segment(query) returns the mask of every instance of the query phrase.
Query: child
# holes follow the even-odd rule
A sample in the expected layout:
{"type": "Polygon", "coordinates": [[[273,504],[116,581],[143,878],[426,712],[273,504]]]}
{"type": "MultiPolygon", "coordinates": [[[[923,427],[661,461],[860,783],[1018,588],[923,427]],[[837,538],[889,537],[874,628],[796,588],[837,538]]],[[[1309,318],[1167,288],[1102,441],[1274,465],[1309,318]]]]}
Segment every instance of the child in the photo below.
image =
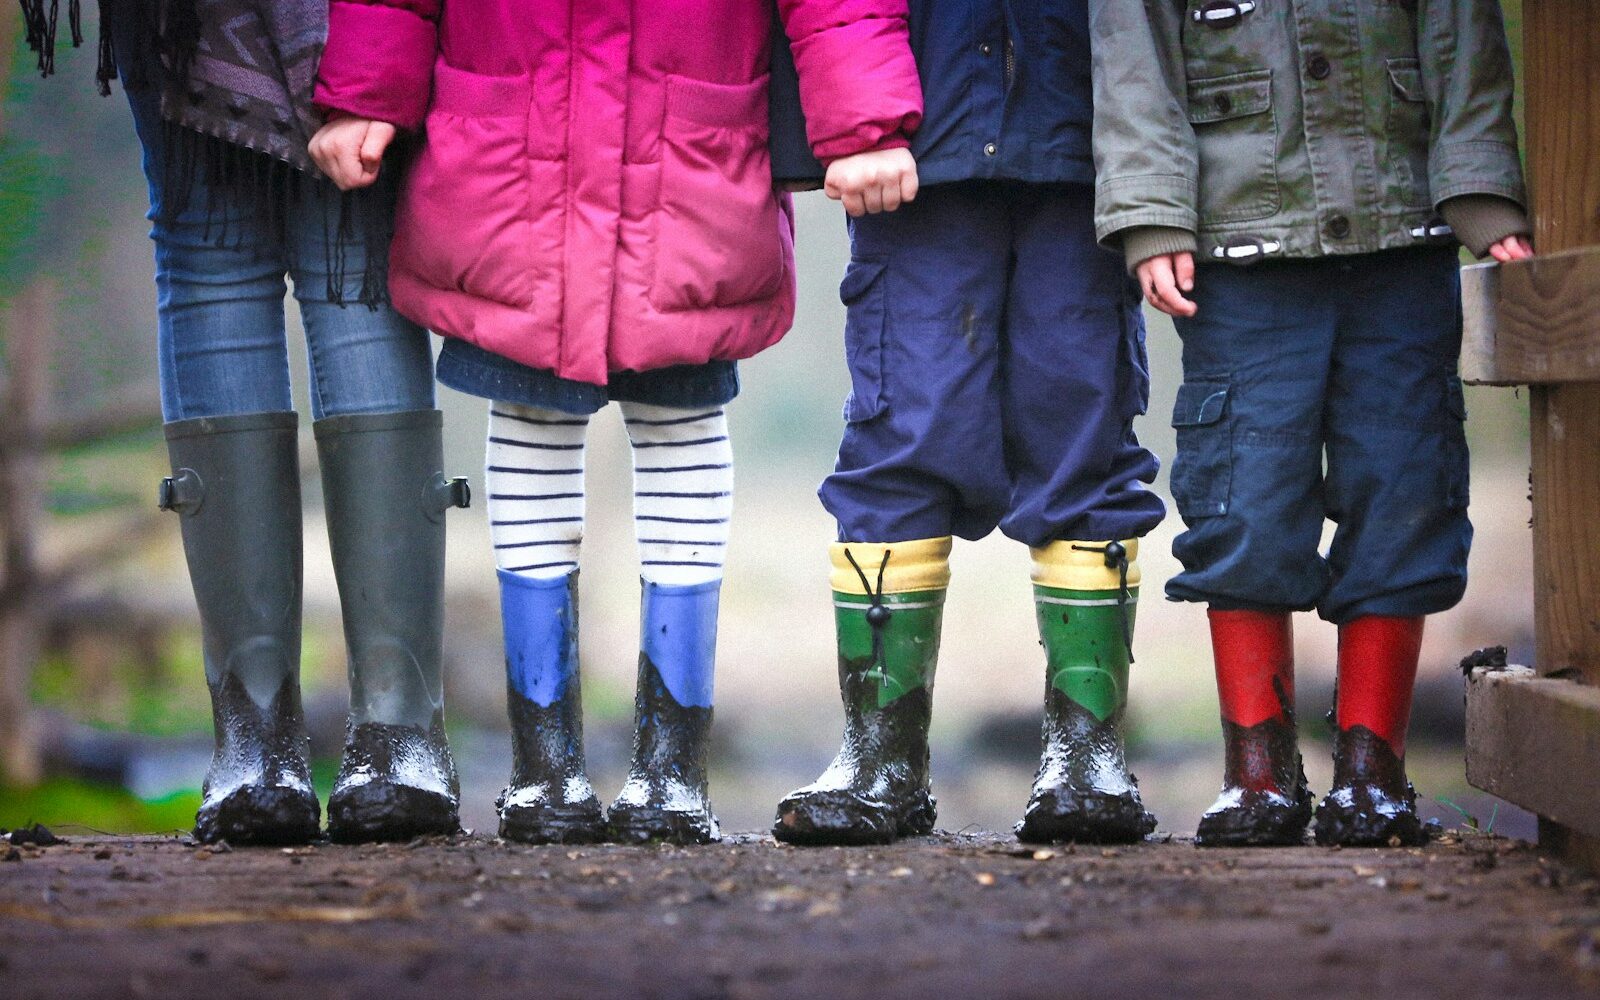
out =
{"type": "Polygon", "coordinates": [[[1339,629],[1334,787],[1316,811],[1316,840],[1327,845],[1418,844],[1425,836],[1404,771],[1404,741],[1425,616],[1452,607],[1464,592],[1470,533],[1463,395],[1456,371],[1461,336],[1456,237],[1474,253],[1511,261],[1532,253],[1511,107],[1512,69],[1497,0],[1327,0],[1314,6],[1275,0],[1093,0],[1096,92],[1097,230],[1105,245],[1123,247],[1150,304],[1174,316],[1182,339],[1184,376],[1174,416],[1179,441],[1171,488],[1188,529],[1174,545],[1185,570],[1167,584],[1169,598],[1207,603],[1227,747],[1223,795],[1201,821],[1197,841],[1203,845],[1298,844],[1312,815],[1293,720],[1292,612],[1314,609],[1339,629]],[[1339,525],[1326,558],[1317,551],[1325,516],[1339,525]]]}
{"type": "MultiPolygon", "coordinates": [[[[773,191],[767,144],[771,11],[761,0],[576,0],[530,4],[506,0],[336,0],[316,97],[335,116],[312,144],[319,161],[343,187],[370,183],[394,130],[427,128],[401,197],[390,284],[397,308],[448,338],[437,368],[445,384],[490,398],[488,505],[501,588],[514,751],[512,779],[499,804],[502,836],[527,842],[596,840],[702,842],[718,838],[705,775],[718,599],[731,505],[732,459],[724,408],[738,390],[734,363],[775,343],[791,325],[795,296],[791,206],[773,191]],[[588,417],[611,401],[620,403],[633,446],[643,599],[635,758],[622,792],[604,818],[584,771],[578,686],[577,569],[583,519],[582,458],[588,417]]],[[[782,0],[781,14],[794,45],[816,153],[851,197],[898,199],[915,178],[906,145],[922,108],[906,37],[904,0],[782,0]]]]}
{"type": "Polygon", "coordinates": [[[1025,840],[1132,841],[1154,829],[1125,761],[1122,729],[1138,586],[1137,541],[1164,517],[1162,501],[1141,486],[1155,478],[1158,463],[1133,435],[1132,420],[1145,409],[1148,389],[1140,302],[1119,256],[1097,247],[1092,228],[1091,91],[1087,12],[1082,0],[911,0],[911,35],[924,89],[927,116],[912,145],[923,189],[915,202],[888,216],[850,202],[852,259],[840,293],[847,307],[846,350],[853,385],[837,466],[819,494],[838,524],[832,578],[846,719],[843,750],[819,780],[782,800],[773,831],[779,840],[809,844],[881,843],[931,830],[935,816],[928,771],[930,700],[953,534],[977,540],[997,528],[1032,548],[1035,606],[1047,664],[1044,753],[1018,835],[1025,840]]]}

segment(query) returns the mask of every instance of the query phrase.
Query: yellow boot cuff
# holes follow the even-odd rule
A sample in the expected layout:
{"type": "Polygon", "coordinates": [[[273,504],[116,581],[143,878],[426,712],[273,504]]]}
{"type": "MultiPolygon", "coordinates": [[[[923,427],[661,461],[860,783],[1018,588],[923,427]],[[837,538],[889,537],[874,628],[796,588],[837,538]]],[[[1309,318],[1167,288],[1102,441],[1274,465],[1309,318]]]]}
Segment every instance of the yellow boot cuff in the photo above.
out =
{"type": "Polygon", "coordinates": [[[868,596],[869,591],[863,588],[861,576],[851,564],[847,551],[874,590],[878,587],[879,571],[883,567],[882,592],[886,594],[906,593],[946,589],[950,579],[948,560],[952,547],[952,537],[945,537],[889,543],[835,543],[830,546],[831,569],[830,582],[832,590],[838,593],[868,596]]]}
{"type": "MultiPolygon", "coordinates": [[[[1079,541],[1061,540],[1030,550],[1033,558],[1031,578],[1035,584],[1056,589],[1084,591],[1118,590],[1121,585],[1120,571],[1116,566],[1107,566],[1103,548],[1109,543],[1102,541],[1079,541]]],[[[1126,550],[1128,563],[1127,585],[1130,589],[1139,585],[1141,576],[1137,560],[1139,542],[1136,538],[1120,542],[1126,550]]]]}

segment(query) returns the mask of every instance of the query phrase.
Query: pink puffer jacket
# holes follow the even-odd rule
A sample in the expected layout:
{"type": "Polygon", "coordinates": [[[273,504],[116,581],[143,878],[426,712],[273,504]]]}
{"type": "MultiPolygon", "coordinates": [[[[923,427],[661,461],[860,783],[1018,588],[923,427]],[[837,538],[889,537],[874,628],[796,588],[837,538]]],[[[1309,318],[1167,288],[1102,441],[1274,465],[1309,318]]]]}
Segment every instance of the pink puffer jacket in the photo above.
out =
{"type": "MultiPolygon", "coordinates": [[[[398,310],[438,332],[568,378],[604,385],[610,372],[749,357],[776,342],[791,325],[795,300],[792,208],[770,185],[767,90],[772,25],[770,0],[335,0],[315,98],[326,109],[424,129],[425,141],[404,182],[390,269],[391,296],[398,310]]],[[[906,0],[780,0],[778,5],[793,46],[813,150],[823,160],[906,144],[921,115],[921,91],[907,36],[906,0]]]]}

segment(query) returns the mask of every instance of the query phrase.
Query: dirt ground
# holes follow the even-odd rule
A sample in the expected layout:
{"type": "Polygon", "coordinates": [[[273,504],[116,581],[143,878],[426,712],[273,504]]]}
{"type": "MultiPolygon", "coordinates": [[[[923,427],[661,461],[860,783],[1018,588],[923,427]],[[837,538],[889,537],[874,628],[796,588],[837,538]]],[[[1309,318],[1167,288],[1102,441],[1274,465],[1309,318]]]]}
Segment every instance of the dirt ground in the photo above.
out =
{"type": "Polygon", "coordinates": [[[793,849],[745,835],[705,849],[510,846],[481,836],[387,846],[213,851],[173,838],[71,838],[66,845],[0,851],[0,992],[12,1000],[51,997],[631,997],[652,998],[1045,997],[1347,997],[1554,998],[1600,994],[1600,882],[1545,860],[1514,840],[1452,835],[1425,850],[1329,851],[1312,848],[1203,852],[1180,840],[1115,849],[1061,847],[1036,852],[998,834],[944,835],[882,849],[793,849]]]}

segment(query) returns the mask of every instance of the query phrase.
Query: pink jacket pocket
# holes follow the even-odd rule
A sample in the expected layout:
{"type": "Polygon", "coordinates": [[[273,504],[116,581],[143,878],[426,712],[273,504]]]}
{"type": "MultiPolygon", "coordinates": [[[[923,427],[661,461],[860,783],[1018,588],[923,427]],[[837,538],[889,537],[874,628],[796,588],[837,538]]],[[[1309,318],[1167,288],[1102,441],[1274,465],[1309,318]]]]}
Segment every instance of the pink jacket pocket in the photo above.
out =
{"type": "Polygon", "coordinates": [[[661,179],[655,241],[656,263],[651,302],[658,310],[669,311],[733,306],[776,296],[786,276],[782,235],[790,225],[772,185],[768,143],[768,77],[764,75],[747,84],[727,85],[669,76],[662,139],[661,179]]]}
{"type": "Polygon", "coordinates": [[[407,180],[396,236],[396,253],[419,278],[438,288],[466,293],[554,318],[559,311],[561,216],[565,166],[551,149],[544,160],[533,147],[548,137],[530,135],[530,119],[537,118],[531,86],[526,77],[485,75],[461,70],[440,62],[435,67],[433,98],[425,122],[425,140],[407,180]]]}

